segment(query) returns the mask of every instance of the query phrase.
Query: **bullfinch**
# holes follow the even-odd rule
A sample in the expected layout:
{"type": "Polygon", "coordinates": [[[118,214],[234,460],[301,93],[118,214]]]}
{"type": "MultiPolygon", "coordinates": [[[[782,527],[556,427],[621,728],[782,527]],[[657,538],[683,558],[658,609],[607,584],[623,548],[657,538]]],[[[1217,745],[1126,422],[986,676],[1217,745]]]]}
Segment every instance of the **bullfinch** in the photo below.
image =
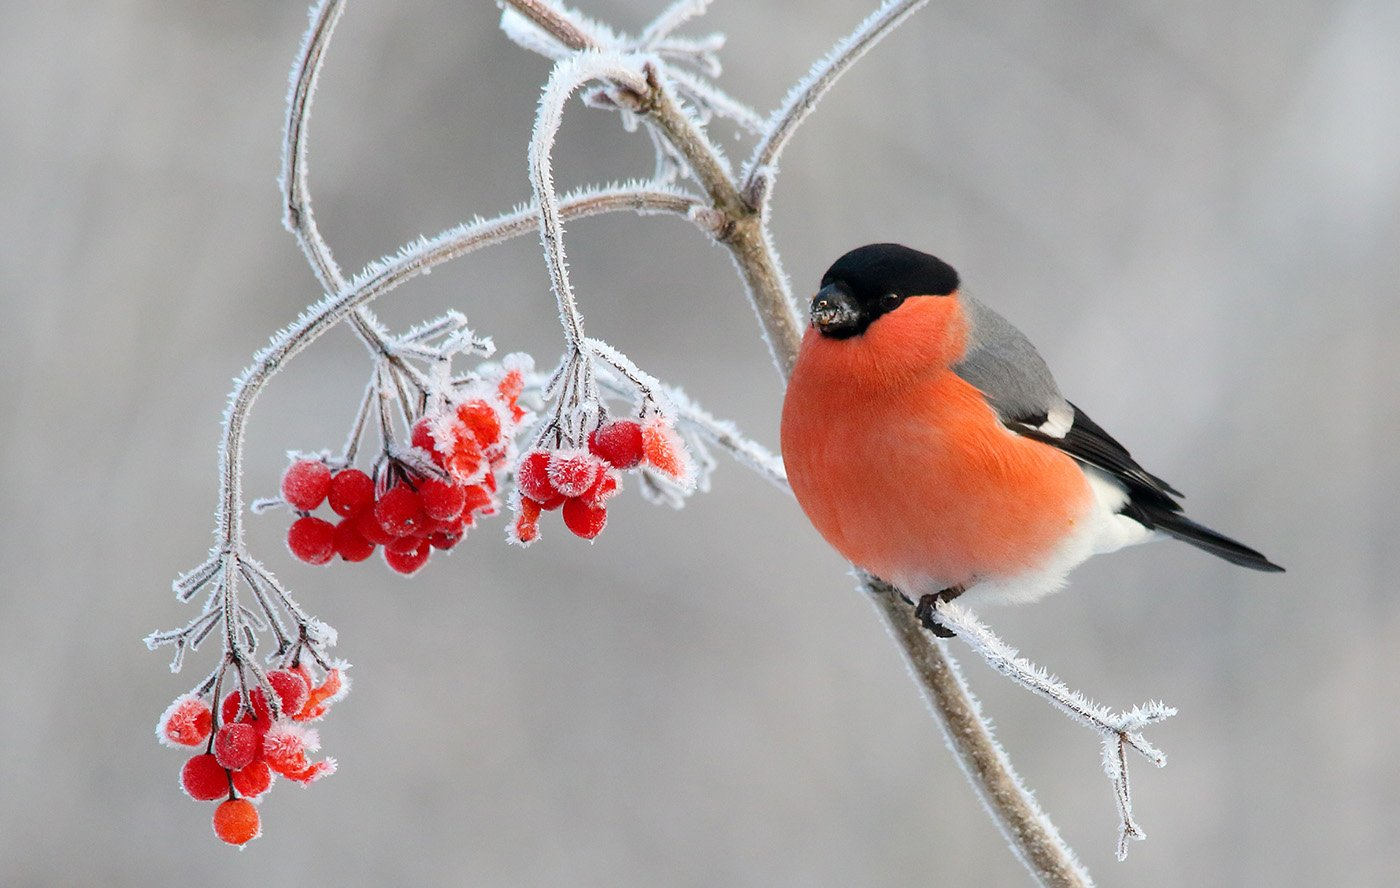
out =
{"type": "Polygon", "coordinates": [[[969,603],[1030,602],[1060,587],[1069,571],[1088,557],[1163,536],[1178,539],[1245,568],[1282,571],[1263,555],[1184,516],[1176,489],[1141,467],[1121,444],[1062,395],[1045,362],[1025,336],[1001,316],[961,290],[958,273],[939,258],[888,242],[863,246],[844,254],[828,269],[810,306],[810,319],[785,396],[781,427],[782,454],[793,493],[816,529],[844,558],[900,588],[928,629],[946,635],[934,618],[936,602],[967,594],[969,603]]]}

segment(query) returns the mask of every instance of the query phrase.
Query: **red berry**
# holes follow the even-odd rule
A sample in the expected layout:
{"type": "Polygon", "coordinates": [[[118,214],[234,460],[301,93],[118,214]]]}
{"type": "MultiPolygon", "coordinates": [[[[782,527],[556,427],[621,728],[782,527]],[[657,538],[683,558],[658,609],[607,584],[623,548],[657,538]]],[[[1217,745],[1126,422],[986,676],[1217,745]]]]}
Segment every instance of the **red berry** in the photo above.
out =
{"type": "Polygon", "coordinates": [[[213,823],[214,833],[224,842],[234,845],[244,845],[261,834],[259,817],[256,807],[246,799],[230,799],[220,804],[214,814],[213,823]]]}
{"type": "Polygon", "coordinates": [[[184,765],[181,772],[181,786],[191,798],[201,801],[210,801],[226,796],[229,792],[228,774],[213,754],[206,753],[193,756],[184,765]]]}
{"type": "Polygon", "coordinates": [[[623,470],[630,469],[639,464],[643,456],[643,439],[641,425],[631,420],[618,420],[605,423],[589,435],[589,450],[614,467],[623,470]]]}
{"type": "Polygon", "coordinates": [[[335,553],[335,527],[323,519],[311,516],[305,516],[296,520],[289,528],[287,538],[288,548],[295,557],[309,564],[320,565],[327,563],[335,553]]]}
{"type": "Polygon", "coordinates": [[[563,507],[562,514],[565,525],[577,536],[590,540],[594,539],[604,528],[607,518],[606,507],[591,505],[578,497],[567,501],[563,507]]]}
{"type": "Polygon", "coordinates": [[[451,451],[445,466],[454,477],[463,480],[468,480],[476,476],[481,468],[484,457],[482,447],[472,435],[460,423],[454,426],[454,437],[451,451]]]}
{"type": "Polygon", "coordinates": [[[272,773],[265,761],[255,761],[244,768],[233,772],[232,779],[234,789],[241,795],[248,798],[257,798],[270,788],[272,780],[272,773]]]}
{"type": "Polygon", "coordinates": [[[158,730],[158,735],[166,745],[196,746],[207,740],[212,728],[212,713],[209,704],[203,700],[192,696],[184,696],[175,700],[163,715],[158,730]]]}
{"type": "Polygon", "coordinates": [[[374,509],[369,509],[353,519],[356,529],[363,538],[374,545],[386,545],[399,537],[384,529],[375,515],[374,509]]]}
{"type": "Polygon", "coordinates": [[[399,552],[389,548],[384,549],[384,558],[389,567],[399,573],[406,575],[412,575],[422,568],[428,560],[431,552],[431,546],[427,540],[417,540],[415,549],[404,552],[399,552]]]}
{"type": "Polygon", "coordinates": [[[366,539],[362,531],[361,520],[357,517],[346,517],[336,525],[334,531],[334,550],[344,560],[350,562],[358,562],[368,559],[373,552],[376,544],[366,539]]]}
{"type": "Polygon", "coordinates": [[[520,370],[516,369],[506,373],[498,384],[498,392],[505,399],[514,421],[519,422],[525,415],[525,411],[517,404],[524,387],[524,376],[520,370]]]}
{"type": "Polygon", "coordinates": [[[246,723],[235,723],[223,725],[215,735],[213,747],[217,761],[223,767],[230,770],[237,770],[247,766],[256,758],[259,750],[260,740],[257,730],[251,725],[246,723]]]}
{"type": "Polygon", "coordinates": [[[399,485],[387,490],[374,507],[374,515],[385,531],[399,537],[412,534],[424,521],[426,517],[423,512],[421,499],[415,491],[406,485],[399,485]]]}
{"type": "Polygon", "coordinates": [[[549,471],[551,459],[547,452],[537,450],[529,453],[523,458],[517,470],[517,486],[524,497],[543,503],[557,495],[550,478],[549,471]]]}
{"type": "Polygon", "coordinates": [[[600,474],[595,484],[583,495],[582,499],[589,504],[595,506],[601,506],[619,490],[619,483],[616,473],[608,470],[600,474]]]}
{"type": "MultiPolygon", "coordinates": [[[[490,509],[494,509],[495,503],[491,494],[482,485],[469,485],[464,488],[465,501],[461,513],[465,515],[470,515],[490,509]]],[[[488,478],[493,477],[488,474],[488,478]]]]}
{"type": "Polygon", "coordinates": [[[295,509],[309,511],[319,506],[326,498],[331,482],[331,472],[324,463],[314,460],[298,460],[290,465],[282,477],[281,488],[283,499],[295,509]]]}
{"type": "Polygon", "coordinates": [[[458,544],[465,535],[464,529],[460,528],[453,530],[440,530],[430,535],[427,540],[431,547],[445,551],[450,550],[458,544]]]}
{"type": "Polygon", "coordinates": [[[269,684],[277,695],[283,715],[289,717],[299,712],[305,704],[310,694],[309,684],[299,673],[288,670],[276,670],[267,674],[269,684]]]}
{"type": "Polygon", "coordinates": [[[533,542],[538,536],[538,521],[541,511],[540,503],[523,496],[520,501],[518,511],[510,533],[514,540],[524,545],[533,542]]]}
{"type": "Polygon", "coordinates": [[[444,453],[439,449],[436,441],[431,431],[432,418],[426,415],[419,418],[411,428],[411,446],[427,451],[433,463],[441,467],[445,465],[444,453]]]}
{"type": "Polygon", "coordinates": [[[408,536],[395,538],[389,543],[385,547],[386,552],[391,552],[401,554],[417,551],[423,538],[416,535],[410,535],[408,536]]]}
{"type": "Polygon", "coordinates": [[[495,443],[499,439],[501,432],[501,423],[495,409],[480,399],[464,402],[457,409],[457,417],[480,445],[485,446],[495,443]]]}
{"type": "Polygon", "coordinates": [[[238,722],[250,724],[260,733],[266,732],[271,724],[271,714],[264,694],[261,688],[255,688],[250,692],[251,710],[239,718],[241,706],[241,695],[239,691],[234,691],[224,697],[220,708],[221,720],[224,724],[238,722]]]}
{"type": "Polygon", "coordinates": [[[375,495],[374,482],[365,472],[352,468],[347,468],[335,474],[331,481],[328,496],[330,506],[335,513],[343,517],[355,516],[373,506],[375,495]]]}
{"type": "Polygon", "coordinates": [[[567,497],[577,497],[583,495],[596,481],[598,475],[603,469],[602,464],[587,454],[580,452],[571,454],[557,453],[553,454],[548,465],[549,478],[555,491],[567,497]]]}
{"type": "Polygon", "coordinates": [[[679,435],[669,426],[657,421],[652,421],[643,428],[643,447],[645,459],[656,469],[679,481],[686,481],[690,474],[690,466],[688,456],[679,435]]]}
{"type": "Polygon", "coordinates": [[[461,514],[467,499],[467,492],[464,486],[439,480],[434,478],[428,478],[419,486],[419,494],[424,512],[429,518],[439,521],[451,520],[461,514]]]}

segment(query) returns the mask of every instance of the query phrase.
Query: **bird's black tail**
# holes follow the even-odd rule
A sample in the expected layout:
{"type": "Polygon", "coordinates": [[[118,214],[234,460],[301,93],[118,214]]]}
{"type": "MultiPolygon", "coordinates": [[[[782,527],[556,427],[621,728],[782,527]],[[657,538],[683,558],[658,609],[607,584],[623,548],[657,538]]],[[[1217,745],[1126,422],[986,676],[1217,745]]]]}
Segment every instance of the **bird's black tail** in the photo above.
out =
{"type": "Polygon", "coordinates": [[[1155,504],[1130,501],[1121,512],[1151,529],[1155,529],[1242,567],[1269,572],[1282,572],[1284,568],[1271,562],[1261,553],[1189,519],[1179,512],[1169,510],[1155,504]]]}

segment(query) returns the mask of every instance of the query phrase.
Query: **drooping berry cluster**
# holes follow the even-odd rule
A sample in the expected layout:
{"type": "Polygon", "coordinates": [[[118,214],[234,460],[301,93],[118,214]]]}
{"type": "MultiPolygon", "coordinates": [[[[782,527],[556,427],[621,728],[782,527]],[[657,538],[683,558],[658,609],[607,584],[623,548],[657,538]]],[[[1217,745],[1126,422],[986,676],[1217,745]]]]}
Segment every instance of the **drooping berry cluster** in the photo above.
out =
{"type": "Polygon", "coordinates": [[[499,511],[497,475],[508,466],[516,424],[526,415],[517,402],[524,383],[521,371],[509,370],[493,388],[483,385],[452,403],[431,408],[414,422],[410,431],[411,453],[397,454],[387,447],[372,476],[352,466],[334,470],[324,460],[304,458],[293,460],[281,480],[282,500],[300,514],[288,529],[287,544],[294,557],[311,564],[326,564],[338,555],[344,561],[365,561],[381,546],[386,564],[397,573],[413,575],[427,563],[433,549],[452,550],[479,518],[499,511]],[[339,519],[335,524],[309,513],[326,503],[339,519]]]}
{"type": "Polygon", "coordinates": [[[655,416],[642,423],[631,419],[604,421],[588,435],[587,449],[533,449],[525,454],[516,470],[516,516],[510,532],[511,541],[526,545],[539,538],[538,522],[542,512],[560,509],[565,526],[578,537],[591,540],[599,535],[607,523],[607,500],[620,489],[620,472],[647,466],[682,484],[690,483],[691,466],[682,441],[672,426],[662,418],[655,416]]]}
{"type": "Polygon", "coordinates": [[[156,730],[159,741],[173,748],[204,747],[204,751],[189,758],[182,767],[180,781],[185,793],[197,801],[222,801],[214,813],[213,824],[216,835],[228,844],[243,845],[261,834],[260,818],[254,805],[271,787],[276,774],[304,785],[335,772],[334,758],[311,762],[307,755],[320,749],[317,731],[305,725],[324,717],[330,705],[349,690],[341,668],[330,668],[318,685],[305,664],[267,673],[267,686],[276,696],[276,706],[271,706],[264,686],[251,689],[246,706],[239,691],[230,692],[220,703],[217,722],[209,701],[197,694],[185,694],[173,701],[160,718],[156,730]]]}

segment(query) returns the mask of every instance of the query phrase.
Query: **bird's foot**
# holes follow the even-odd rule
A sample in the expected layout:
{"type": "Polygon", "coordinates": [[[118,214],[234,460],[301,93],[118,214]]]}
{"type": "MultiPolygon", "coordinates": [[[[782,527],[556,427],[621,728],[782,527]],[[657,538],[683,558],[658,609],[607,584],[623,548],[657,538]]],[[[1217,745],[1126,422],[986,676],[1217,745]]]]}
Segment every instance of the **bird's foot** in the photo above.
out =
{"type": "Polygon", "coordinates": [[[915,608],[915,616],[923,627],[937,636],[944,638],[952,638],[957,634],[936,619],[936,604],[941,601],[951,601],[961,595],[965,590],[963,586],[956,586],[933,593],[926,594],[921,597],[915,608]]]}

